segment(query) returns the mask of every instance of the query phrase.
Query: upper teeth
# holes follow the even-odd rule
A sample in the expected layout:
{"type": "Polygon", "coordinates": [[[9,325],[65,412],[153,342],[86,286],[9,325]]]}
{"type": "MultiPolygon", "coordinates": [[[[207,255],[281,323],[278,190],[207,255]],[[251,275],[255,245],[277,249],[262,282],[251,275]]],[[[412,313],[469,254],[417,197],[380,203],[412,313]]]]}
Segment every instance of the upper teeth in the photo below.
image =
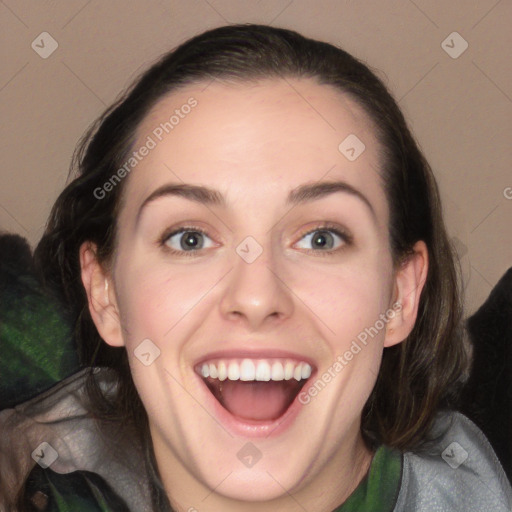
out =
{"type": "Polygon", "coordinates": [[[215,362],[203,363],[200,368],[201,375],[206,378],[209,377],[223,381],[227,379],[234,381],[238,380],[245,381],[276,381],[296,379],[298,382],[302,379],[307,379],[311,376],[312,368],[308,363],[304,362],[269,360],[260,360],[244,359],[240,361],[229,360],[231,361],[220,360],[215,362]]]}

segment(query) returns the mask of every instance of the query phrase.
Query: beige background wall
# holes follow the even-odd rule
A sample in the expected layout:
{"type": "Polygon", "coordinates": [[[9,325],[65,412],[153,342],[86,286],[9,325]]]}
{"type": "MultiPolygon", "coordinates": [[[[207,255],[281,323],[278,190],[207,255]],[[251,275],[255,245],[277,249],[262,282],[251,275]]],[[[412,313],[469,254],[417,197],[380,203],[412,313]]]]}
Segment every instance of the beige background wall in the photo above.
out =
{"type": "Polygon", "coordinates": [[[133,78],[162,53],[200,31],[227,23],[257,22],[294,29],[307,35],[337,44],[377,68],[401,106],[440,183],[450,234],[460,252],[466,288],[468,314],[484,301],[492,287],[512,263],[512,146],[511,142],[512,94],[510,57],[512,45],[512,2],[508,0],[457,1],[431,0],[360,1],[350,0],[271,0],[249,1],[223,0],[137,1],[133,2],[89,0],[5,0],[0,3],[1,64],[0,71],[1,132],[0,229],[20,233],[34,245],[41,236],[50,207],[65,183],[73,147],[86,128],[133,78]],[[48,58],[41,58],[55,45],[43,32],[49,33],[59,46],[48,58]],[[448,36],[455,31],[463,38],[448,36]]]}

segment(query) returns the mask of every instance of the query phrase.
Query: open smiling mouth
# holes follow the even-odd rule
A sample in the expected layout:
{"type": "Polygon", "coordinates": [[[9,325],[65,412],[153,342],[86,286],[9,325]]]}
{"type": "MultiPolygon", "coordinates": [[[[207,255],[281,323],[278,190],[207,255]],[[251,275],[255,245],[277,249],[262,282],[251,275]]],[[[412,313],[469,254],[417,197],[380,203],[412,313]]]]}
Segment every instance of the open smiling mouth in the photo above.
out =
{"type": "Polygon", "coordinates": [[[296,399],[299,393],[312,375],[313,369],[311,365],[304,361],[279,358],[255,359],[219,359],[209,360],[196,365],[195,370],[200,376],[213,397],[236,421],[250,424],[255,427],[259,424],[268,426],[285,416],[294,403],[300,405],[296,399]]]}

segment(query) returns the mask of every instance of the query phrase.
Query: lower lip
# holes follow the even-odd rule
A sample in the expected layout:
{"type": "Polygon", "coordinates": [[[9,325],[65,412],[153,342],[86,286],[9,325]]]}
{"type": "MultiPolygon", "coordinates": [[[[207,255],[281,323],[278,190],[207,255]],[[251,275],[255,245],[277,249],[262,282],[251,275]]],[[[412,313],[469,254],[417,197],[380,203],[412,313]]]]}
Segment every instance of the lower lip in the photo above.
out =
{"type": "MultiPolygon", "coordinates": [[[[253,421],[236,417],[224,408],[212,394],[201,377],[196,375],[201,382],[202,389],[207,396],[207,401],[212,404],[210,410],[213,409],[215,417],[219,419],[221,424],[232,434],[245,437],[258,438],[272,438],[277,437],[285,432],[292,425],[304,406],[299,400],[299,393],[283,415],[275,420],[263,421],[253,421]]],[[[301,390],[302,394],[312,380],[312,374],[301,390]]]]}

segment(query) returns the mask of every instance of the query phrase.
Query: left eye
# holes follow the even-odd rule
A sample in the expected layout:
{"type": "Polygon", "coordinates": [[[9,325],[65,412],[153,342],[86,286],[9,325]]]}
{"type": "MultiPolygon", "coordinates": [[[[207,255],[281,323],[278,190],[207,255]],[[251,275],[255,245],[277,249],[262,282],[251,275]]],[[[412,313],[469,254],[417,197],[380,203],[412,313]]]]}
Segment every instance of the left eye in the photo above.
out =
{"type": "MultiPolygon", "coordinates": [[[[335,250],[346,241],[346,237],[344,234],[332,229],[316,229],[303,236],[303,240],[307,240],[307,243],[313,244],[313,249],[323,249],[327,248],[329,250],[333,249],[335,250]],[[341,239],[341,243],[336,247],[334,248],[335,238],[341,239]]],[[[301,247],[305,249],[310,249],[307,247],[301,247]]]]}
{"type": "Polygon", "coordinates": [[[196,230],[188,230],[182,229],[170,234],[166,239],[165,244],[169,246],[172,249],[179,251],[192,251],[211,247],[215,244],[205,245],[204,239],[206,238],[211,241],[211,240],[204,232],[196,230]]]}

